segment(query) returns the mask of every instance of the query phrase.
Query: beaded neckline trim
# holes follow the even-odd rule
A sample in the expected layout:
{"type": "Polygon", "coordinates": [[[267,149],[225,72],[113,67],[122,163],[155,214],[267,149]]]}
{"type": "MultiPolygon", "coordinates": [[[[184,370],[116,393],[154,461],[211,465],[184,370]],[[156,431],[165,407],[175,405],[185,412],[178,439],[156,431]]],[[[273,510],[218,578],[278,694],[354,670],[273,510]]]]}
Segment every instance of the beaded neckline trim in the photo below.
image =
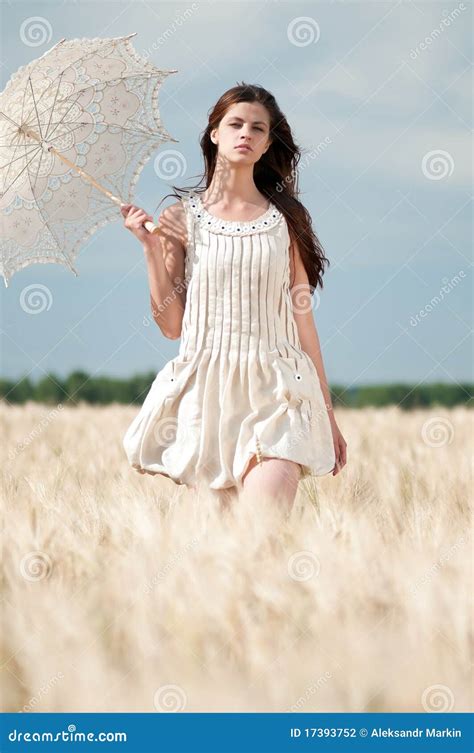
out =
{"type": "Polygon", "coordinates": [[[236,221],[224,220],[209,213],[203,206],[200,196],[195,193],[190,193],[188,196],[189,205],[199,225],[215,233],[230,235],[245,235],[252,234],[264,231],[273,227],[279,223],[283,215],[271,201],[269,208],[261,215],[254,220],[250,221],[236,221]]]}

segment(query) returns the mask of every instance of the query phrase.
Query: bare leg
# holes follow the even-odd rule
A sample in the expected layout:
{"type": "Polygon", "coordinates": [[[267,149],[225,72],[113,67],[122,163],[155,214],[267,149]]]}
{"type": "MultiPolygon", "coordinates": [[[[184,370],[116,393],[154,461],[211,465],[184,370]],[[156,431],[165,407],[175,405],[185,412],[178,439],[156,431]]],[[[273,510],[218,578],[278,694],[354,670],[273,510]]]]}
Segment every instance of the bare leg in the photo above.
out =
{"type": "Polygon", "coordinates": [[[255,455],[253,455],[242,479],[242,487],[240,491],[234,486],[217,490],[211,490],[201,484],[196,487],[189,487],[192,491],[197,492],[198,496],[204,491],[216,498],[222,513],[231,513],[239,499],[244,499],[249,501],[260,500],[261,503],[270,502],[277,505],[282,512],[288,515],[292,510],[302,472],[301,465],[293,461],[279,458],[263,457],[259,464],[255,455]]]}
{"type": "Polygon", "coordinates": [[[287,514],[291,512],[297,492],[298,484],[301,474],[301,465],[293,461],[279,458],[264,457],[259,464],[254,455],[242,480],[243,484],[242,497],[258,500],[262,495],[268,499],[277,500],[277,504],[281,504],[287,514]]]}

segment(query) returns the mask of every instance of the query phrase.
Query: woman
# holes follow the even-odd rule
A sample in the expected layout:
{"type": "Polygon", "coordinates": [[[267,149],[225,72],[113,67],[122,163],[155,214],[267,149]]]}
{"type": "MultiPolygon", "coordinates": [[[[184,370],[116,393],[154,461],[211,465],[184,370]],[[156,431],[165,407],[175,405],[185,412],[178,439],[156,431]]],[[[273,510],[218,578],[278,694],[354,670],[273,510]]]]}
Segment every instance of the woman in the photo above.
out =
{"type": "Polygon", "coordinates": [[[142,225],[153,217],[131,204],[122,208],[126,226],[143,245],[148,272],[153,318],[165,336],[181,340],[179,352],[157,375],[140,410],[123,439],[130,464],[140,473],[160,473],[195,489],[204,484],[209,489],[227,492],[279,496],[291,507],[301,475],[337,474],[346,463],[346,444],[335,419],[312,312],[311,296],[322,279],[326,258],[311,225],[310,215],[295,195],[294,179],[300,155],[288,124],[272,95],[263,87],[241,84],[224,93],[211,111],[207,127],[200,141],[205,161],[205,191],[175,189],[179,201],[166,208],[159,217],[160,232],[151,236],[142,225]]]}

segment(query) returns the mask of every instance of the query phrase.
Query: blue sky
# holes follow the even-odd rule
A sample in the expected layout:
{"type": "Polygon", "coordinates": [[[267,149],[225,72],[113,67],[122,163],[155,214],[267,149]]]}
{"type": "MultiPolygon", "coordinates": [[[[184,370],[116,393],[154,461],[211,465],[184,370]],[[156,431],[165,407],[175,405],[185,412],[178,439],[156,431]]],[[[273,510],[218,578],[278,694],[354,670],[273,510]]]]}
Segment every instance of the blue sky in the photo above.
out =
{"type": "MultiPolygon", "coordinates": [[[[470,330],[472,319],[470,255],[471,219],[470,78],[472,6],[467,2],[187,2],[3,2],[2,7],[1,89],[18,67],[41,55],[62,37],[111,37],[137,32],[133,46],[159,67],[179,69],[165,81],[160,93],[160,110],[165,127],[178,142],[164,144],[156,155],[171,149],[179,152],[184,172],[168,183],[156,174],[153,157],[140,175],[135,202],[152,212],[171,185],[194,185],[202,169],[199,141],[211,107],[223,91],[241,81],[263,85],[274,94],[304,152],[300,174],[301,198],[312,214],[315,229],[331,262],[315,315],[329,381],[349,385],[399,381],[415,383],[437,381],[458,382],[472,379],[470,330]],[[30,46],[21,42],[21,24],[35,15],[47,20],[45,44],[30,46]]],[[[157,371],[178,352],[179,342],[167,340],[149,319],[149,297],[145,263],[139,243],[123,226],[119,213],[116,222],[100,229],[75,260],[79,278],[60,265],[34,265],[14,275],[7,290],[0,279],[2,315],[1,374],[14,380],[26,375],[35,381],[50,371],[62,377],[79,368],[93,374],[126,377],[138,372],[157,371]],[[22,309],[21,294],[30,285],[45,285],[51,293],[51,307],[36,315],[22,309]]]]}

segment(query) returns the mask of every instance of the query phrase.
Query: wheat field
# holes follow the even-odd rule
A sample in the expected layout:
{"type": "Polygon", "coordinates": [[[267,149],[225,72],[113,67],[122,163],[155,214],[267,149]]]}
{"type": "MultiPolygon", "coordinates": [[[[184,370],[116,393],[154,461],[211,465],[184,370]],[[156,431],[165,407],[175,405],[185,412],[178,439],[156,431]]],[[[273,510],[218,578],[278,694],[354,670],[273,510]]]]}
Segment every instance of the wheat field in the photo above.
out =
{"type": "Polygon", "coordinates": [[[464,407],[405,412],[396,407],[337,411],[338,422],[348,444],[348,462],[341,474],[302,481],[290,516],[282,516],[275,500],[256,499],[238,502],[223,511],[213,498],[195,494],[163,477],[138,474],[128,466],[120,440],[138,408],[107,406],[54,407],[32,403],[15,406],[0,404],[4,441],[2,450],[3,550],[2,607],[2,711],[154,712],[311,712],[472,711],[471,541],[472,413],[464,407]]]}

